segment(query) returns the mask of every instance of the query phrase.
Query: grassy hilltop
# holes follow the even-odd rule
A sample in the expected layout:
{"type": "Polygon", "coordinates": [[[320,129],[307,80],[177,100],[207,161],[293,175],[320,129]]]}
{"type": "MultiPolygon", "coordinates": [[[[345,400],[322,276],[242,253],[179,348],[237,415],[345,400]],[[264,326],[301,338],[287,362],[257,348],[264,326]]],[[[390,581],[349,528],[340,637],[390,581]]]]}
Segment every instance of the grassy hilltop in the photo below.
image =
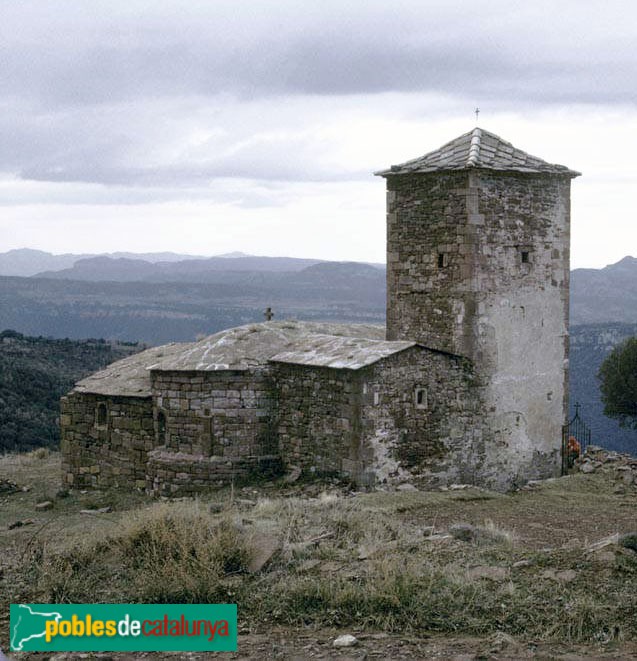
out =
{"type": "Polygon", "coordinates": [[[611,540],[597,549],[592,544],[613,534],[635,532],[636,485],[626,483],[626,469],[607,468],[538,483],[522,491],[505,495],[469,487],[429,493],[412,490],[356,492],[343,485],[269,483],[223,490],[196,500],[152,502],[141,494],[115,492],[59,492],[59,455],[42,450],[26,455],[6,455],[0,462],[0,491],[4,479],[31,490],[0,493],[0,647],[7,648],[9,602],[237,602],[240,616],[239,658],[385,658],[440,658],[490,659],[559,658],[631,659],[637,651],[637,552],[611,540]],[[359,638],[358,647],[338,652],[330,643],[339,633],[351,633],[359,638]],[[36,503],[51,501],[51,509],[37,510],[36,503]]]}

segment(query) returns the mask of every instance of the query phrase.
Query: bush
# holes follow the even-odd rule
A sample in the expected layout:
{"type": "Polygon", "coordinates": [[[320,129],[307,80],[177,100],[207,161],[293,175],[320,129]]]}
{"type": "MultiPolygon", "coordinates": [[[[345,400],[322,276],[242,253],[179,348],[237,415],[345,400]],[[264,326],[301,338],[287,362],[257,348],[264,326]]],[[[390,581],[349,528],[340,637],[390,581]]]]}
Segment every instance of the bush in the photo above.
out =
{"type": "Polygon", "coordinates": [[[609,417],[617,419],[621,426],[630,426],[637,429],[637,337],[631,337],[613,349],[603,362],[598,373],[602,400],[604,405],[604,414],[609,417]]]}

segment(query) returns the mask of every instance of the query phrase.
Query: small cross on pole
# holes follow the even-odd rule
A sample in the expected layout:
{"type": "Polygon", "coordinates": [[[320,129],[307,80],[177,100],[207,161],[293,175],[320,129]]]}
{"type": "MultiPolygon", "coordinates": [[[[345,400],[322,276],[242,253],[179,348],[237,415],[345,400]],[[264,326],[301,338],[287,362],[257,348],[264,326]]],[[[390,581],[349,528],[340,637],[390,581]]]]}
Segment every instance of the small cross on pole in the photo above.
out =
{"type": "Polygon", "coordinates": [[[271,307],[267,307],[265,311],[264,312],[264,316],[266,321],[270,321],[273,318],[274,314],[272,311],[271,307]]]}
{"type": "Polygon", "coordinates": [[[478,118],[480,111],[480,110],[477,106],[474,111],[474,112],[476,116],[476,123],[478,122],[478,118]]]}

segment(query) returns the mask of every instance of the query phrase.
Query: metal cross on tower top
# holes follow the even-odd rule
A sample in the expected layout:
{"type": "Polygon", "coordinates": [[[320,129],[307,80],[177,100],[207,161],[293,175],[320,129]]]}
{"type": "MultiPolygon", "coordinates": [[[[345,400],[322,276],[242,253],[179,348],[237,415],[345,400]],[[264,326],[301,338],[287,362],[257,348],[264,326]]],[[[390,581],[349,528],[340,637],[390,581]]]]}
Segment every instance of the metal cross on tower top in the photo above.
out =
{"type": "Polygon", "coordinates": [[[274,314],[272,311],[271,307],[267,307],[265,311],[264,312],[264,316],[266,320],[266,321],[270,321],[273,318],[274,314]]]}
{"type": "Polygon", "coordinates": [[[476,123],[478,122],[478,118],[480,111],[479,107],[476,107],[474,111],[474,112],[476,116],[476,123]]]}

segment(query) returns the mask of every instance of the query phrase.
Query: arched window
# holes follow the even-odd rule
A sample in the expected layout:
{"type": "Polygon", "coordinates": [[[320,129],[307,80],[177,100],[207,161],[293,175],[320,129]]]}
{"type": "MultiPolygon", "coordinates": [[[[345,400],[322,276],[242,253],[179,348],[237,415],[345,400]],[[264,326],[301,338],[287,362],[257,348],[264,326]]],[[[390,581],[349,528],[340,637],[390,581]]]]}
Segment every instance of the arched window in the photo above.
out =
{"type": "Polygon", "coordinates": [[[102,402],[97,404],[96,415],[96,425],[102,427],[107,425],[108,417],[108,412],[106,404],[102,402]]]}

